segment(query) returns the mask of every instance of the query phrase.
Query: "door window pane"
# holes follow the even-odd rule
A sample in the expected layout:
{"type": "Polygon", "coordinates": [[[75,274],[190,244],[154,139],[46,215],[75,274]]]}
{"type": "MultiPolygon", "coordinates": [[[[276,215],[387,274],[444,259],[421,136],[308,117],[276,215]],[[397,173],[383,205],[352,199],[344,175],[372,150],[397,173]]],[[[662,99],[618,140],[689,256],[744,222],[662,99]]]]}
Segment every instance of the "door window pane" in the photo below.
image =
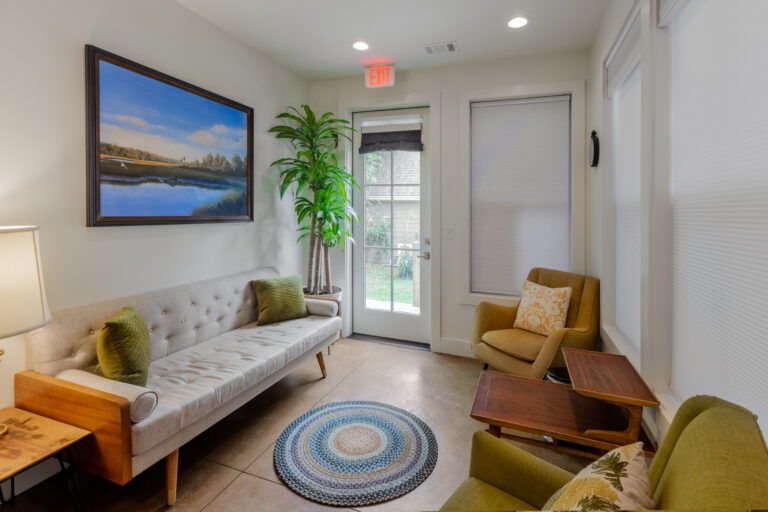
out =
{"type": "Polygon", "coordinates": [[[369,153],[365,155],[365,185],[387,185],[391,183],[391,152],[376,152],[374,153],[369,153]]]}
{"type": "Polygon", "coordinates": [[[420,281],[420,261],[417,257],[419,253],[416,251],[408,251],[399,250],[394,251],[393,266],[393,311],[412,314],[418,314],[420,310],[420,295],[419,291],[420,281]]]}
{"type": "Polygon", "coordinates": [[[365,288],[366,308],[373,309],[391,311],[392,305],[392,273],[391,256],[392,252],[388,249],[368,248],[365,251],[365,288]]]}
{"type": "Polygon", "coordinates": [[[393,165],[392,171],[394,184],[420,184],[420,167],[421,153],[416,151],[395,151],[391,152],[393,165]]]}
{"type": "Polygon", "coordinates": [[[392,230],[392,212],[391,195],[392,191],[391,186],[367,186],[365,189],[365,245],[368,246],[391,248],[392,230]]]}
{"type": "Polygon", "coordinates": [[[418,186],[394,186],[393,189],[394,206],[393,211],[393,235],[394,249],[409,249],[418,250],[420,246],[420,203],[419,199],[420,187],[418,186]]]}

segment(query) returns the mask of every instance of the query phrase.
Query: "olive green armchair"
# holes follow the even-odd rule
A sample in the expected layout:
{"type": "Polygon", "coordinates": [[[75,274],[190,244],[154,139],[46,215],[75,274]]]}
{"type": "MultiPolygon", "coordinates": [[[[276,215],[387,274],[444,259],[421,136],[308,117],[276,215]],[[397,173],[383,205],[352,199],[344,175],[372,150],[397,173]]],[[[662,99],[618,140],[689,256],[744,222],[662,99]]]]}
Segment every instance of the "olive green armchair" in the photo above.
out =
{"type": "Polygon", "coordinates": [[[548,287],[571,287],[572,291],[565,326],[546,336],[513,327],[519,306],[504,306],[483,302],[477,308],[471,339],[473,354],[488,365],[505,373],[537,379],[543,378],[549,366],[560,367],[565,366],[561,348],[566,347],[594,350],[598,339],[599,323],[599,279],[574,273],[541,268],[535,268],[530,271],[527,280],[548,287]]]}
{"type": "MultiPolygon", "coordinates": [[[[715,397],[695,396],[681,405],[650,467],[650,479],[658,510],[705,510],[768,509],[768,450],[754,415],[744,408],[715,397]]],[[[553,494],[573,477],[571,473],[550,464],[511,444],[480,430],[473,436],[470,476],[454,493],[440,510],[445,511],[504,511],[540,509],[553,494]]]]}

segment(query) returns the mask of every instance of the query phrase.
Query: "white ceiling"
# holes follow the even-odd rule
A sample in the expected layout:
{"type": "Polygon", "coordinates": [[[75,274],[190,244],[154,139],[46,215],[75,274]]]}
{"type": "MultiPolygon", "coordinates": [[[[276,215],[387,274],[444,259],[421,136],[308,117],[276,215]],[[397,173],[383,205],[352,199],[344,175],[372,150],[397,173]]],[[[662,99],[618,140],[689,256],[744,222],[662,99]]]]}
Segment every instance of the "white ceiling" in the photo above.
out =
{"type": "Polygon", "coordinates": [[[378,63],[394,63],[397,69],[409,69],[547,53],[582,50],[590,47],[608,0],[215,0],[175,0],[262,53],[294,70],[307,79],[325,79],[360,74],[363,66],[378,63]],[[456,40],[461,51],[453,55],[427,55],[422,47],[427,43],[456,40]],[[529,25],[516,31],[507,27],[507,22],[516,15],[529,18],[529,25]],[[359,52],[351,47],[359,39],[371,45],[369,51],[359,52]]]}

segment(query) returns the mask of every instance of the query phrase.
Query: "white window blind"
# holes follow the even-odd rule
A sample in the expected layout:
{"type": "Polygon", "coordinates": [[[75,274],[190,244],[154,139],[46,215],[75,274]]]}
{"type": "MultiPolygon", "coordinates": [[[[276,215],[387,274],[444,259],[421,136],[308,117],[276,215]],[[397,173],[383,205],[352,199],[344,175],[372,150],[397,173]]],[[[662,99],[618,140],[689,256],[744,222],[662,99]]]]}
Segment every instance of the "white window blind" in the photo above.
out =
{"type": "Polygon", "coordinates": [[[470,287],[472,292],[505,295],[519,295],[530,268],[541,267],[570,270],[571,255],[570,188],[570,95],[520,100],[472,102],[471,107],[471,157],[470,180],[471,222],[471,265],[470,287]]]}
{"type": "Polygon", "coordinates": [[[607,69],[611,121],[610,126],[610,148],[613,189],[612,193],[614,216],[614,244],[613,253],[615,273],[614,286],[614,325],[628,342],[639,352],[641,336],[641,221],[641,85],[640,40],[639,22],[636,18],[615,53],[607,69]]]}
{"type": "Polygon", "coordinates": [[[682,399],[697,394],[713,394],[741,404],[759,416],[762,430],[768,433],[768,383],[765,370],[768,364],[768,151],[768,69],[765,65],[765,49],[768,39],[764,24],[768,16],[768,3],[760,0],[727,2],[715,0],[698,0],[685,3],[670,25],[672,48],[671,107],[672,142],[670,191],[673,211],[672,284],[673,292],[672,391],[682,399]]]}

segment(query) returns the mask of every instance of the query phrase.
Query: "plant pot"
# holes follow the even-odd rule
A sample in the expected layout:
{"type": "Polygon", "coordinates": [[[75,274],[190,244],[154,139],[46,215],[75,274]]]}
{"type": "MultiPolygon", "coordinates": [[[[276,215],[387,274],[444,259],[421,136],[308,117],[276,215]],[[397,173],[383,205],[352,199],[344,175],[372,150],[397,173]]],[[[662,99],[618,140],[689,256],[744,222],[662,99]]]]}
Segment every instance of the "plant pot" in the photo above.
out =
{"type": "Polygon", "coordinates": [[[336,286],[332,286],[332,293],[325,293],[317,295],[307,293],[307,288],[304,289],[305,298],[332,299],[341,301],[343,291],[342,288],[336,286]]]}

